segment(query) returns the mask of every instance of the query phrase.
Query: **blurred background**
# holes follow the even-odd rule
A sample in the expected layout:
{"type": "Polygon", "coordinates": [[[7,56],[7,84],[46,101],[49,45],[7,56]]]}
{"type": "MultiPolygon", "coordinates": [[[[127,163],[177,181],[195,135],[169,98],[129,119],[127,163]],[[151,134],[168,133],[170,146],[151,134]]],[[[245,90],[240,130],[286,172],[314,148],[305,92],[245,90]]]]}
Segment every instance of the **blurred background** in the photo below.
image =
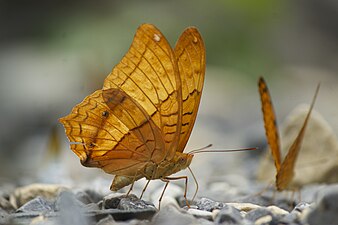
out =
{"type": "MultiPolygon", "coordinates": [[[[173,46],[182,31],[188,26],[196,26],[204,38],[207,54],[206,79],[198,117],[186,150],[203,147],[211,143],[215,149],[250,147],[264,147],[265,140],[257,82],[259,76],[264,76],[269,86],[277,113],[278,122],[282,121],[290,111],[300,103],[310,103],[316,86],[320,81],[322,86],[315,108],[323,115],[337,134],[338,128],[338,110],[335,101],[338,95],[338,5],[337,1],[303,0],[261,0],[257,1],[243,0],[224,0],[206,1],[202,0],[144,1],[117,1],[109,0],[89,1],[0,1],[0,182],[10,182],[22,185],[34,182],[42,182],[71,184],[75,181],[101,176],[109,182],[112,177],[98,170],[81,167],[77,156],[72,153],[58,118],[67,115],[75,105],[92,92],[102,87],[105,77],[127,52],[137,28],[141,23],[151,23],[157,26],[173,46]]],[[[262,150],[253,152],[226,153],[221,156],[216,154],[201,154],[195,156],[192,166],[200,182],[226,174],[253,175],[252,167],[256,162],[262,150]]]]}

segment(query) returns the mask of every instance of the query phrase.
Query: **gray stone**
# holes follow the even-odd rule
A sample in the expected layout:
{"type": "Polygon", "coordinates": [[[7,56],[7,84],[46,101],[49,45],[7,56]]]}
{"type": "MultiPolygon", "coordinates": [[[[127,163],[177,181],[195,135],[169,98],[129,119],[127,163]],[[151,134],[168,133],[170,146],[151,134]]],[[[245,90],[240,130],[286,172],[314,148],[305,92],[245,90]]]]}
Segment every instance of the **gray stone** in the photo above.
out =
{"type": "Polygon", "coordinates": [[[60,224],[64,224],[81,225],[91,224],[91,220],[90,217],[86,216],[85,213],[84,204],[78,200],[77,200],[75,195],[73,193],[66,191],[62,192],[61,192],[59,197],[56,203],[56,207],[59,211],[59,215],[58,219],[60,224]]]}
{"type": "Polygon", "coordinates": [[[303,212],[303,211],[311,206],[312,205],[306,202],[301,202],[297,204],[295,208],[291,211],[291,213],[294,212],[299,212],[299,213],[303,212]]]}
{"type": "Polygon", "coordinates": [[[213,200],[206,198],[201,198],[200,200],[196,202],[197,209],[211,212],[215,209],[223,209],[221,208],[225,207],[225,203],[213,201],[213,200]]]}
{"type": "Polygon", "coordinates": [[[242,224],[243,220],[243,218],[239,210],[231,206],[225,205],[218,213],[215,218],[214,221],[216,224],[242,224]]]}
{"type": "Polygon", "coordinates": [[[99,206],[97,204],[93,203],[90,203],[84,206],[85,211],[95,211],[100,210],[99,206]]]}
{"type": "Polygon", "coordinates": [[[267,208],[261,207],[262,208],[258,208],[250,211],[245,215],[245,219],[249,220],[254,222],[255,221],[262,217],[264,217],[268,215],[273,216],[273,213],[268,210],[267,208]]]}
{"type": "Polygon", "coordinates": [[[154,215],[157,211],[155,210],[149,209],[137,210],[129,211],[118,209],[101,209],[103,210],[91,211],[86,213],[86,216],[91,218],[92,220],[99,221],[109,216],[113,217],[115,221],[125,221],[133,219],[144,220],[150,220],[154,215]]]}
{"type": "MultiPolygon", "coordinates": [[[[253,222],[258,225],[259,224],[277,224],[281,222],[281,221],[285,221],[284,217],[290,214],[286,211],[275,206],[270,206],[268,207],[261,207],[248,212],[245,216],[245,220],[246,219],[253,222]]],[[[294,220],[289,220],[290,222],[294,220]]],[[[290,223],[285,223],[288,224],[290,223]]]]}
{"type": "Polygon", "coordinates": [[[17,214],[19,212],[25,212],[23,213],[30,212],[44,212],[53,211],[54,209],[54,203],[46,200],[43,198],[39,196],[29,201],[16,210],[17,214]]]}
{"type": "Polygon", "coordinates": [[[134,194],[133,196],[129,196],[125,198],[122,198],[120,202],[118,207],[119,209],[128,210],[149,209],[147,208],[156,209],[156,207],[150,202],[149,202],[142,200],[138,199],[134,194]]]}
{"type": "Polygon", "coordinates": [[[103,199],[104,195],[101,195],[103,194],[97,192],[97,191],[90,189],[86,189],[84,192],[89,196],[92,201],[92,202],[97,203],[103,199]]]}
{"type": "Polygon", "coordinates": [[[76,195],[69,191],[62,191],[59,195],[55,202],[55,209],[56,211],[60,211],[62,207],[66,207],[68,206],[64,203],[67,202],[71,204],[69,205],[76,205],[77,208],[81,208],[81,210],[85,211],[86,205],[76,198],[76,195]]]}
{"type": "Polygon", "coordinates": [[[125,194],[117,193],[112,193],[108,195],[103,197],[102,205],[102,209],[117,209],[120,202],[122,198],[126,196],[125,194]]]}
{"type": "Polygon", "coordinates": [[[324,224],[337,225],[338,223],[338,186],[336,185],[322,191],[322,192],[318,194],[318,201],[316,205],[307,215],[305,219],[310,225],[317,225],[324,224]]]}
{"type": "Polygon", "coordinates": [[[4,210],[0,208],[0,224],[8,224],[8,218],[9,214],[4,210]]]}
{"type": "Polygon", "coordinates": [[[172,205],[168,205],[164,207],[153,217],[153,218],[151,222],[152,225],[168,225],[179,224],[181,225],[200,224],[197,219],[193,216],[182,210],[172,205]]]}
{"type": "Polygon", "coordinates": [[[123,195],[118,195],[112,194],[107,196],[103,198],[102,208],[107,209],[114,209],[131,210],[150,209],[156,209],[154,205],[152,203],[142,200],[141,200],[134,195],[133,194],[127,195],[129,196],[123,195]]]}
{"type": "Polygon", "coordinates": [[[89,195],[85,192],[81,191],[77,191],[75,194],[76,198],[83,203],[86,204],[94,203],[94,202],[90,195],[89,195]]]}
{"type": "Polygon", "coordinates": [[[97,225],[116,225],[116,221],[114,219],[111,215],[109,215],[99,220],[96,224],[97,225]]]}
{"type": "Polygon", "coordinates": [[[212,212],[208,211],[201,210],[190,208],[189,208],[187,212],[192,215],[196,217],[197,218],[202,218],[208,220],[212,220],[212,212]]]}
{"type": "Polygon", "coordinates": [[[10,199],[11,204],[16,208],[20,207],[27,202],[39,196],[49,201],[54,201],[61,191],[66,190],[67,190],[67,188],[63,186],[59,185],[49,184],[32,184],[18,188],[11,194],[10,199]]]}

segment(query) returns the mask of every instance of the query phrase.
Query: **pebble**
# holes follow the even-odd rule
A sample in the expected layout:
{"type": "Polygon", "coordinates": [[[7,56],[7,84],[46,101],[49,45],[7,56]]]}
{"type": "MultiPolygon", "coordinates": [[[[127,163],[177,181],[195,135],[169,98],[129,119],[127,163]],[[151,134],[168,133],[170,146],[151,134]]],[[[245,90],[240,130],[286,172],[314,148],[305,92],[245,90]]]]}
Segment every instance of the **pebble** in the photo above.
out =
{"type": "Polygon", "coordinates": [[[305,219],[310,225],[317,225],[324,224],[337,225],[338,223],[338,185],[334,185],[327,188],[318,193],[317,201],[312,210],[309,211],[305,219]]]}
{"type": "Polygon", "coordinates": [[[261,208],[257,208],[248,212],[245,216],[245,218],[249,220],[254,222],[259,219],[263,217],[270,216],[272,219],[273,214],[269,209],[264,207],[259,207],[261,208]]]}
{"type": "Polygon", "coordinates": [[[172,205],[168,205],[162,209],[154,216],[152,220],[152,224],[157,225],[155,224],[167,225],[178,224],[182,225],[199,224],[196,219],[193,215],[189,214],[184,210],[178,208],[172,205]]]}
{"type": "Polygon", "coordinates": [[[210,199],[206,198],[202,198],[196,203],[197,209],[211,212],[216,209],[221,209],[226,206],[225,205],[225,204],[221,202],[214,201],[210,199]]]}
{"type": "Polygon", "coordinates": [[[64,192],[61,192],[55,204],[56,204],[56,210],[60,211],[59,212],[59,215],[58,220],[60,224],[64,224],[83,225],[92,224],[91,218],[87,216],[85,216],[84,204],[77,199],[75,195],[71,192],[67,191],[62,191],[64,192]]]}
{"type": "Polygon", "coordinates": [[[86,204],[94,203],[94,201],[89,194],[86,193],[88,192],[80,191],[76,191],[75,194],[76,198],[83,203],[86,204]]]}
{"type": "Polygon", "coordinates": [[[30,185],[29,185],[17,188],[14,191],[10,196],[10,201],[12,205],[16,208],[20,207],[27,202],[39,196],[42,197],[47,200],[52,201],[56,199],[60,192],[67,189],[65,186],[52,184],[32,184],[30,185]]]}
{"type": "Polygon", "coordinates": [[[213,216],[212,212],[208,211],[200,210],[192,208],[190,208],[186,211],[190,214],[197,218],[202,218],[208,220],[213,220],[213,216]]]}
{"type": "Polygon", "coordinates": [[[115,194],[115,193],[104,197],[102,205],[103,210],[104,209],[117,209],[128,210],[149,209],[156,210],[155,206],[151,203],[140,199],[135,196],[134,194],[130,194],[127,196],[124,194],[115,194]]]}
{"type": "Polygon", "coordinates": [[[4,210],[1,208],[0,209],[0,224],[6,224],[7,223],[9,214],[4,210]]]}
{"type": "Polygon", "coordinates": [[[17,213],[21,212],[25,213],[32,212],[46,212],[53,211],[54,209],[54,203],[46,200],[42,197],[39,196],[29,201],[16,210],[17,213]]]}
{"type": "MultiPolygon", "coordinates": [[[[94,225],[116,225],[150,224],[200,224],[204,225],[217,224],[248,224],[261,225],[272,224],[295,225],[337,224],[338,218],[338,208],[336,202],[338,202],[338,185],[331,185],[327,186],[322,186],[316,191],[312,191],[316,202],[301,202],[294,207],[290,212],[280,207],[286,204],[288,195],[275,201],[276,205],[265,206],[246,202],[227,202],[217,201],[207,198],[200,198],[189,207],[180,208],[177,203],[178,199],[168,196],[163,199],[160,211],[150,202],[140,199],[132,194],[127,196],[123,193],[112,193],[101,198],[94,199],[90,196],[100,196],[100,194],[96,195],[94,190],[88,193],[88,190],[74,189],[69,188],[57,191],[48,198],[44,197],[44,190],[40,196],[37,190],[29,192],[38,195],[34,198],[29,200],[17,209],[13,211],[14,207],[4,196],[2,199],[3,203],[0,204],[0,224],[25,224],[38,225],[42,224],[53,225],[57,224],[94,225]]],[[[12,194],[12,198],[17,197],[23,199],[23,195],[14,195],[13,193],[18,189],[14,189],[12,194]]]]}
{"type": "Polygon", "coordinates": [[[241,224],[241,223],[243,219],[242,215],[239,210],[231,206],[227,205],[220,210],[214,220],[215,223],[218,224],[241,224]]]}

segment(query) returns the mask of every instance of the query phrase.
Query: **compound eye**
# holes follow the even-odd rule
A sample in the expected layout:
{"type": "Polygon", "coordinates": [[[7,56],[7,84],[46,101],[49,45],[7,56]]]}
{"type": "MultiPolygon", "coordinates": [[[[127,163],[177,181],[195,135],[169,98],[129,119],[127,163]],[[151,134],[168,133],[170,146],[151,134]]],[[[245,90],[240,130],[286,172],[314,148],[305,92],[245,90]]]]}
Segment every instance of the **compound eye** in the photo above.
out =
{"type": "Polygon", "coordinates": [[[186,160],[185,158],[180,158],[179,161],[180,164],[185,164],[186,160]]]}

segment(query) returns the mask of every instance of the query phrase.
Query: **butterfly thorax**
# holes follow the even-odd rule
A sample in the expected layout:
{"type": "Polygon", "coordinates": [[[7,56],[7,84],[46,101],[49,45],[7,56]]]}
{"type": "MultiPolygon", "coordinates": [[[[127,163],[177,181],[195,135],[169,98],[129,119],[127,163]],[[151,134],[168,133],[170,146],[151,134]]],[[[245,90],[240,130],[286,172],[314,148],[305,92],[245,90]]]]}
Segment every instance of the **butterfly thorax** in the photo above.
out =
{"type": "Polygon", "coordinates": [[[127,176],[119,175],[115,177],[110,188],[112,191],[116,191],[144,177],[149,180],[159,179],[164,178],[173,174],[188,167],[192,161],[193,155],[179,152],[176,152],[174,158],[170,160],[164,160],[157,164],[155,162],[151,161],[146,164],[145,167],[133,176],[127,176]]]}
{"type": "Polygon", "coordinates": [[[179,152],[176,152],[175,156],[170,160],[164,160],[158,164],[152,163],[147,164],[145,168],[144,169],[144,174],[145,172],[147,180],[160,179],[169,176],[175,173],[188,167],[192,161],[193,155],[179,152]]]}

